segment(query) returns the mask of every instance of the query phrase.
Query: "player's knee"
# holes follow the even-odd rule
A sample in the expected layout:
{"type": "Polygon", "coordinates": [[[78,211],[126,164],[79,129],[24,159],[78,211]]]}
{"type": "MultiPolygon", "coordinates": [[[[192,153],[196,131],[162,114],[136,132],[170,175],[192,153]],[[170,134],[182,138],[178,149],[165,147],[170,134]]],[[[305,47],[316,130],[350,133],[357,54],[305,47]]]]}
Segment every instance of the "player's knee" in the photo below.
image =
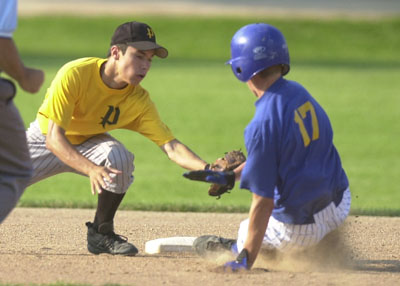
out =
{"type": "Polygon", "coordinates": [[[112,147],[108,155],[107,159],[109,167],[111,167],[117,169],[122,172],[126,174],[132,174],[134,170],[134,155],[126,149],[123,145],[118,142],[116,142],[112,147]]]}
{"type": "Polygon", "coordinates": [[[107,166],[118,170],[122,173],[113,175],[113,182],[109,184],[107,189],[112,192],[121,194],[127,192],[128,188],[133,183],[134,175],[133,177],[134,165],[134,155],[130,152],[119,142],[115,142],[111,147],[110,152],[108,153],[106,165],[107,166]]]}

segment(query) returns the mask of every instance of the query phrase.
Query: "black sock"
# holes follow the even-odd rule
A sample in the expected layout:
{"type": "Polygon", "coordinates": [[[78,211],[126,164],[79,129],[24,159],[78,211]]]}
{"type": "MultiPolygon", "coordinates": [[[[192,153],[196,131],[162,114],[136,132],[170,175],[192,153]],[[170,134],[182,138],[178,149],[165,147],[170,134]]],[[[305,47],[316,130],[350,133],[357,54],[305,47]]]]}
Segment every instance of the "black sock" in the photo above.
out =
{"type": "Polygon", "coordinates": [[[120,194],[113,193],[102,189],[102,193],[98,195],[98,201],[96,213],[94,220],[94,224],[95,228],[104,223],[110,222],[112,223],[116,212],[125,194],[126,193],[120,194]]]}

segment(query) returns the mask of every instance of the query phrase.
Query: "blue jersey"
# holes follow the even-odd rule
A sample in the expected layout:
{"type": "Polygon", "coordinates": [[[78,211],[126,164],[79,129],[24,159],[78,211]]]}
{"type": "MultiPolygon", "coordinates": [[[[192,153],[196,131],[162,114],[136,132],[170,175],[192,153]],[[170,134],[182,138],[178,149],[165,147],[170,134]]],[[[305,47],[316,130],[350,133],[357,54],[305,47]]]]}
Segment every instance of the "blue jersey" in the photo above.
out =
{"type": "Polygon", "coordinates": [[[339,204],[344,191],[348,186],[348,179],[343,169],[339,155],[333,143],[333,133],[328,116],[322,108],[310,94],[298,83],[279,78],[255,104],[257,110],[252,120],[245,129],[244,135],[248,158],[242,173],[240,187],[261,196],[274,199],[274,209],[271,215],[276,219],[285,223],[296,224],[306,224],[314,222],[313,215],[331,203],[339,204]]]}

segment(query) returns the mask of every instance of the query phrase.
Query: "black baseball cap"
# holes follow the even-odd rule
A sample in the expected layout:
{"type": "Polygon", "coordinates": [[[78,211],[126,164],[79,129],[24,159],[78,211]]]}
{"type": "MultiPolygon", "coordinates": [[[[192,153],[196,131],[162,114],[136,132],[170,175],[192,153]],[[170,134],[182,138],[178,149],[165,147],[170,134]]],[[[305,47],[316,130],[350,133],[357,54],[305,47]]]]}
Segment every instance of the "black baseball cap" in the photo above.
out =
{"type": "Polygon", "coordinates": [[[117,27],[112,37],[110,46],[121,44],[125,44],[130,45],[139,50],[145,51],[154,49],[157,56],[161,58],[166,58],[168,55],[168,50],[161,46],[156,43],[156,37],[151,27],[144,23],[133,21],[131,22],[127,22],[117,27]]]}

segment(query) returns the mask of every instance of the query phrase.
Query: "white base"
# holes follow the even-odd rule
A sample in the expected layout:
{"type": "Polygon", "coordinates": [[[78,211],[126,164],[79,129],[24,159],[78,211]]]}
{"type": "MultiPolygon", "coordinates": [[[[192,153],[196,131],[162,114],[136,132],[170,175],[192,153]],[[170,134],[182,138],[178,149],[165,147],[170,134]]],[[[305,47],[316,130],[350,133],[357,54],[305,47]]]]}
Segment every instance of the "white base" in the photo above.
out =
{"type": "Polygon", "coordinates": [[[192,246],[194,241],[197,237],[168,237],[166,238],[161,238],[153,240],[147,241],[145,244],[145,253],[149,254],[153,254],[165,252],[193,252],[192,246]]]}

